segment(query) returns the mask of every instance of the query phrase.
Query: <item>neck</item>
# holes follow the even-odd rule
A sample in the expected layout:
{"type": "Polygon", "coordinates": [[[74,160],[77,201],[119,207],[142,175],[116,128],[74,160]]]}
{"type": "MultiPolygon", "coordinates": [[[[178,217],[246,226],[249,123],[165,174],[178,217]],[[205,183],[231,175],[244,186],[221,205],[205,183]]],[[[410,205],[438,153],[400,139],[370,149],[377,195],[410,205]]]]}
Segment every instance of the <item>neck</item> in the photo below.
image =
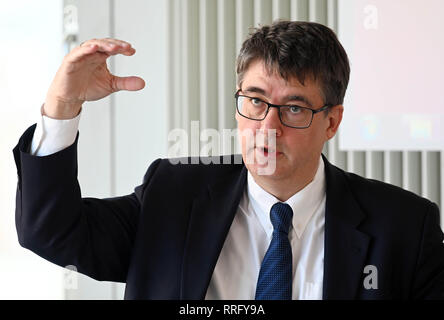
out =
{"type": "Polygon", "coordinates": [[[275,177],[263,175],[259,175],[255,173],[251,172],[252,175],[256,183],[263,189],[274,196],[282,202],[286,201],[295,194],[307,186],[311,182],[312,182],[316,174],[319,165],[319,161],[315,161],[308,164],[304,168],[300,168],[291,175],[282,177],[275,177]]]}

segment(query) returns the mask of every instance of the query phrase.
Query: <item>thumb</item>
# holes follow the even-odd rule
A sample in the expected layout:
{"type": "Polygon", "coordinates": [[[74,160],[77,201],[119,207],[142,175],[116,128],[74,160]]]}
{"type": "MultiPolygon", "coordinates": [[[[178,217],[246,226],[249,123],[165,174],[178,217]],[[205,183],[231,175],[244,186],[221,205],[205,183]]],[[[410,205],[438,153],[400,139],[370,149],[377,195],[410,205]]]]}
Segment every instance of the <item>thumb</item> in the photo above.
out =
{"type": "Polygon", "coordinates": [[[113,76],[113,90],[116,91],[122,90],[135,91],[143,89],[145,86],[145,82],[142,78],[134,76],[126,77],[121,77],[113,76]]]}

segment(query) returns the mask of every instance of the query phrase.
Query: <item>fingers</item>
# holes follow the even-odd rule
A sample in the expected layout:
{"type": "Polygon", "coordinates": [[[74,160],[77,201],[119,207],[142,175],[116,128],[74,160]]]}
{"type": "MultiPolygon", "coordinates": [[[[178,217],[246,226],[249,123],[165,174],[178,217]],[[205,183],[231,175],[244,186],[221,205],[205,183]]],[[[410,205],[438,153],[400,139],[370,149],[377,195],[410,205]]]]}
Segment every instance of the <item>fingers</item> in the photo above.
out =
{"type": "Polygon", "coordinates": [[[97,45],[97,50],[111,55],[119,53],[126,55],[133,55],[135,52],[134,48],[132,48],[130,44],[124,41],[110,38],[106,38],[104,39],[93,39],[85,42],[82,46],[89,45],[97,45]]]}
{"type": "Polygon", "coordinates": [[[108,56],[119,54],[130,56],[135,53],[135,49],[131,47],[131,44],[121,40],[108,38],[104,39],[94,39],[86,41],[78,47],[74,49],[66,56],[66,60],[70,62],[76,62],[88,55],[98,52],[106,54],[108,56]]]}
{"type": "Polygon", "coordinates": [[[121,77],[113,76],[112,86],[114,91],[125,90],[131,91],[135,91],[143,89],[145,86],[145,82],[142,78],[134,76],[126,77],[121,77]]]}
{"type": "Polygon", "coordinates": [[[102,39],[112,44],[116,44],[115,45],[126,47],[125,46],[131,47],[131,44],[125,41],[117,39],[109,38],[104,38],[106,39],[102,39]]]}
{"type": "Polygon", "coordinates": [[[85,56],[93,53],[97,51],[97,49],[95,45],[91,46],[92,45],[84,45],[77,47],[70,52],[65,58],[68,62],[75,62],[79,60],[85,56]]]}

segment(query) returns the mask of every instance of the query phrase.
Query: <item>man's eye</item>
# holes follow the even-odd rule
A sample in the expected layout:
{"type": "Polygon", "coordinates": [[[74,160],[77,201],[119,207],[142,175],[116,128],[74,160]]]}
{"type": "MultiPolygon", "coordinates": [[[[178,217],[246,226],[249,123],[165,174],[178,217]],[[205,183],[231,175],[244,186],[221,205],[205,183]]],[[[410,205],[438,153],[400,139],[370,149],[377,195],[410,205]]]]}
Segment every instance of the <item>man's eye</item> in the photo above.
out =
{"type": "Polygon", "coordinates": [[[264,103],[259,99],[255,98],[251,98],[251,101],[254,106],[260,106],[264,103]]]}
{"type": "Polygon", "coordinates": [[[291,106],[289,109],[292,114],[297,114],[301,112],[303,110],[300,107],[296,106],[291,106]]]}

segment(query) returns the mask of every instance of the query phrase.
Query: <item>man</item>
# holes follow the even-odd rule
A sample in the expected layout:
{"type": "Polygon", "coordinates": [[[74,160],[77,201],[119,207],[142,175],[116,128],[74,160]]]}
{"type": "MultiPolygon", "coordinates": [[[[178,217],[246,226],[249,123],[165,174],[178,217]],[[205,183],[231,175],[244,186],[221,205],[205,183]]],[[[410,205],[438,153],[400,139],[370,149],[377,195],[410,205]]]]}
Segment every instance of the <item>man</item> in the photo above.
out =
{"type": "Polygon", "coordinates": [[[337,299],[444,298],[444,237],[439,225],[439,211],[434,203],[394,186],[347,173],[332,165],[321,154],[324,143],[335,135],[342,119],[343,99],[349,79],[349,66],[346,53],[331,30],[317,23],[281,21],[256,30],[243,44],[237,63],[236,117],[242,140],[242,164],[236,164],[234,155],[231,164],[173,164],[166,159],[157,159],[148,169],[140,186],[131,195],[106,199],[82,198],[77,180],[76,136],[82,102],[100,99],[118,90],[138,90],[144,87],[143,79],[135,77],[119,78],[109,74],[105,59],[114,54],[132,55],[135,51],[130,44],[114,39],[89,40],[66,56],[51,85],[42,109],[42,122],[29,128],[23,135],[14,151],[19,177],[17,193],[16,222],[20,245],[61,266],[74,265],[78,271],[98,280],[126,282],[125,299],[337,299]],[[264,173],[260,170],[271,164],[272,170],[264,173]]]}

